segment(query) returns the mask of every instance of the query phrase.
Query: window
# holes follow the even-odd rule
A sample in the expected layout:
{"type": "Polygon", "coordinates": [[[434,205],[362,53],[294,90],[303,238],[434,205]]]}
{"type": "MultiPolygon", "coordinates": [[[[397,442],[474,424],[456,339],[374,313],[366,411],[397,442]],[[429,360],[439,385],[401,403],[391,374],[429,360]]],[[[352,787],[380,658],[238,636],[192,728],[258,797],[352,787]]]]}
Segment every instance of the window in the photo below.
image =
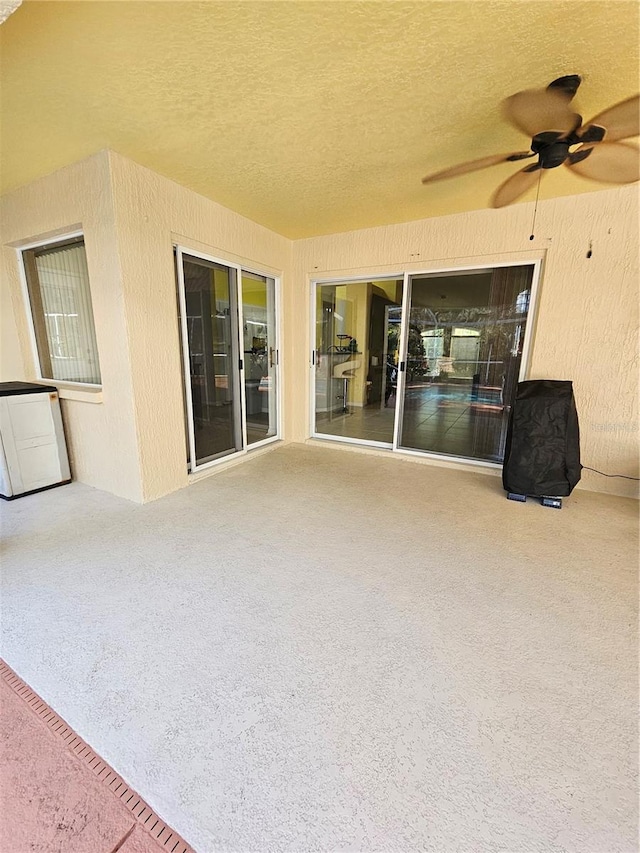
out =
{"type": "Polygon", "coordinates": [[[54,244],[23,250],[22,255],[41,378],[95,385],[99,385],[101,380],[84,241],[82,236],[54,244]]]}

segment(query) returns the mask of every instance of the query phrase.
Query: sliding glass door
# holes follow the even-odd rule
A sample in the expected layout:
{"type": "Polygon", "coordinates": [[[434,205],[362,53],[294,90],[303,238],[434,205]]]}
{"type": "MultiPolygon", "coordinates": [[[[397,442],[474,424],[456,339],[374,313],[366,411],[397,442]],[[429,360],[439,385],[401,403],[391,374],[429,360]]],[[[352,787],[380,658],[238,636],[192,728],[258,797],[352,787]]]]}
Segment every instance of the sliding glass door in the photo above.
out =
{"type": "Polygon", "coordinates": [[[276,435],[278,427],[277,418],[277,367],[278,351],[276,339],[276,287],[274,279],[242,271],[243,354],[247,444],[252,445],[276,435]]]}
{"type": "Polygon", "coordinates": [[[511,403],[517,382],[522,378],[522,364],[530,323],[529,312],[539,264],[527,264],[415,274],[375,281],[318,282],[314,289],[315,345],[312,355],[314,436],[492,463],[502,463],[511,403]]]}
{"type": "Polygon", "coordinates": [[[405,334],[405,365],[399,415],[400,423],[398,446],[404,449],[502,463],[511,403],[520,374],[533,280],[533,264],[409,276],[407,328],[405,334]]]}
{"type": "Polygon", "coordinates": [[[275,279],[255,274],[210,258],[185,252],[178,247],[176,254],[180,321],[182,344],[189,469],[194,471],[278,436],[276,285],[275,279]]]}
{"type": "Polygon", "coordinates": [[[342,440],[391,445],[394,433],[403,280],[394,278],[367,282],[322,283],[316,286],[316,311],[314,363],[315,405],[315,434],[342,440]]]}

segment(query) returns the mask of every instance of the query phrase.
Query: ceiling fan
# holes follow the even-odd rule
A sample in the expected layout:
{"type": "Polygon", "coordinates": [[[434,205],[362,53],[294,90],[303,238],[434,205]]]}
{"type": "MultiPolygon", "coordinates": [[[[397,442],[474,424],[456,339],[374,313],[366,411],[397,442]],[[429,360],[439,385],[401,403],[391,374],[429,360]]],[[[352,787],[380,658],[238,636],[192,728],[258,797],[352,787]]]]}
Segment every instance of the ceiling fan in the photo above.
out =
{"type": "Polygon", "coordinates": [[[591,180],[617,184],[631,183],[640,180],[640,151],[637,146],[620,141],[640,135],[640,95],[633,96],[605,110],[583,125],[581,116],[572,110],[571,103],[581,82],[580,75],[568,75],[556,79],[544,89],[521,91],[503,101],[504,115],[513,125],[532,138],[529,151],[493,155],[467,162],[429,175],[422,179],[423,184],[461,175],[508,161],[518,161],[537,156],[537,161],[526,166],[501,184],[492,196],[491,205],[497,208],[513,203],[541,178],[545,170],[565,165],[573,171],[591,180]]]}

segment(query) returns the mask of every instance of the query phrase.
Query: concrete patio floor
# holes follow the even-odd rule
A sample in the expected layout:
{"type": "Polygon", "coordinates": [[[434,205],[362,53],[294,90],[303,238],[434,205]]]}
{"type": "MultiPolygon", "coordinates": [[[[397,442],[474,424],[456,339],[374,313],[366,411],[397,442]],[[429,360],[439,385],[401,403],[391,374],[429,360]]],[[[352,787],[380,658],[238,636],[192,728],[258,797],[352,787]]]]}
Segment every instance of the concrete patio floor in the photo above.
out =
{"type": "Polygon", "coordinates": [[[323,447],[290,445],[257,457],[144,507],[75,483],[2,505],[2,658],[200,853],[219,851],[571,851],[575,853],[632,853],[638,844],[637,758],[638,638],[637,501],[575,490],[561,511],[507,501],[498,478],[323,447]]]}

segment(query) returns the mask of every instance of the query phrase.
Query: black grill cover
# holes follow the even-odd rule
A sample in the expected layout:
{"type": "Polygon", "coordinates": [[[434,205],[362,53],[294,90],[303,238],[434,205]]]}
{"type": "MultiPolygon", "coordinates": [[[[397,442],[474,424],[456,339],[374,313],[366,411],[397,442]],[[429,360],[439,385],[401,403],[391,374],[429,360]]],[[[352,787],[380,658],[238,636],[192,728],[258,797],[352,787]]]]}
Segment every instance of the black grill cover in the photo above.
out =
{"type": "Polygon", "coordinates": [[[581,478],[578,417],[571,382],[552,380],[532,380],[518,383],[511,411],[506,441],[503,469],[503,486],[509,492],[540,497],[547,496],[568,496],[581,478]]]}

